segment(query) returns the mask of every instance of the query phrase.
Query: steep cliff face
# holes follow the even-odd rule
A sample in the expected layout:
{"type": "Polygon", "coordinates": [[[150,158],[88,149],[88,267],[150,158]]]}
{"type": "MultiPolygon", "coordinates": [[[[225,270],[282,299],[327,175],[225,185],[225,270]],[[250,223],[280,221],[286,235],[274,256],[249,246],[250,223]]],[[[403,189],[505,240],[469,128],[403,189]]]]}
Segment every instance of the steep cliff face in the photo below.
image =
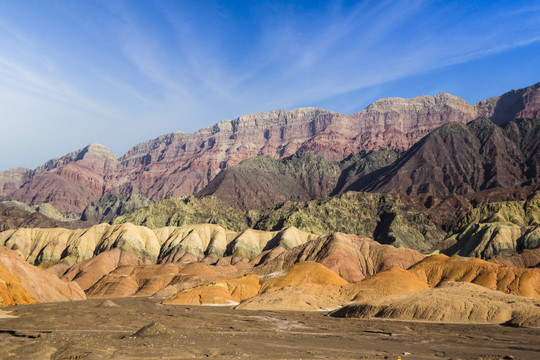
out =
{"type": "Polygon", "coordinates": [[[484,100],[477,104],[478,114],[481,117],[490,118],[496,124],[501,124],[513,119],[524,118],[540,118],[540,82],[532,86],[516,90],[512,90],[502,95],[484,100]]]}
{"type": "Polygon", "coordinates": [[[377,101],[358,113],[346,115],[315,108],[303,108],[290,111],[280,110],[242,116],[236,119],[224,121],[190,134],[174,132],[137,145],[119,158],[102,146],[95,144],[50,161],[34,170],[15,169],[0,173],[0,199],[21,201],[33,205],[48,202],[64,214],[73,212],[80,214],[87,205],[107,193],[138,193],[152,200],[193,194],[204,188],[218,173],[249,158],[264,156],[280,159],[299,152],[313,153],[327,160],[340,161],[351,155],[367,149],[381,149],[406,150],[430,132],[447,123],[467,123],[481,115],[507,121],[519,117],[534,117],[538,115],[540,84],[528,88],[510,92],[499,97],[486,100],[474,106],[456,96],[440,94],[433,97],[421,96],[410,99],[390,98],[377,101]]]}
{"type": "Polygon", "coordinates": [[[28,179],[32,173],[32,169],[22,168],[13,168],[8,170],[0,172],[0,195],[11,193],[15,191],[21,187],[28,179]]]}
{"type": "Polygon", "coordinates": [[[212,127],[203,129],[193,134],[172,133],[136,146],[120,159],[120,165],[111,182],[109,192],[138,192],[151,199],[192,194],[200,190],[222,170],[233,166],[246,159],[259,156],[269,156],[275,158],[283,158],[300,151],[314,153],[328,160],[340,161],[349,155],[365,149],[387,148],[404,151],[426,134],[443,124],[455,121],[466,122],[475,118],[476,108],[459,98],[446,94],[441,94],[434,97],[423,96],[411,99],[394,98],[378,101],[359,113],[346,115],[313,108],[305,108],[289,111],[281,110],[243,116],[231,121],[223,121],[212,127]]]}

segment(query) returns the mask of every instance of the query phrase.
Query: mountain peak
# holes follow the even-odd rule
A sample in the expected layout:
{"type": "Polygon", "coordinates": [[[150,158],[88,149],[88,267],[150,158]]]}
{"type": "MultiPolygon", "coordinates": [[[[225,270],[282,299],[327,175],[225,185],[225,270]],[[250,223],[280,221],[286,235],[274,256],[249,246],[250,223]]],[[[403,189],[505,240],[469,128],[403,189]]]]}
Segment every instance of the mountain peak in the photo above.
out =
{"type": "Polygon", "coordinates": [[[103,145],[96,143],[91,143],[82,149],[75,151],[79,153],[78,157],[83,158],[86,154],[90,154],[111,159],[112,160],[117,160],[119,157],[113,153],[113,152],[103,145]]]}
{"type": "Polygon", "coordinates": [[[372,103],[361,112],[369,112],[373,111],[380,112],[417,112],[427,108],[435,108],[439,109],[445,107],[450,107],[465,113],[471,114],[473,117],[476,113],[475,107],[460,97],[446,93],[440,93],[434,96],[422,95],[411,98],[391,97],[378,100],[372,103]]]}
{"type": "Polygon", "coordinates": [[[69,153],[61,157],[55,158],[50,160],[43,164],[39,166],[34,170],[34,174],[38,174],[44,172],[49,171],[63,165],[73,162],[79,161],[84,159],[89,155],[94,158],[98,158],[104,162],[108,161],[117,162],[119,157],[113,153],[106,147],[100,144],[94,143],[90,143],[85,147],[69,153]]]}

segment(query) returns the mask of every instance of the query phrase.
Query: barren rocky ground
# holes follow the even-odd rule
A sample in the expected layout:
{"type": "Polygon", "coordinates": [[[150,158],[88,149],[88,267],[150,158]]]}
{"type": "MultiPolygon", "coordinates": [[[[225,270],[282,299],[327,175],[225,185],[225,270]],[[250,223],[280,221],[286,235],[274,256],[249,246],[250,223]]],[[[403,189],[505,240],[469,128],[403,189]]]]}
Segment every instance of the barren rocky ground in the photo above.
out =
{"type": "Polygon", "coordinates": [[[0,359],[183,359],[205,358],[228,359],[397,359],[399,355],[403,359],[540,359],[540,328],[515,328],[496,325],[459,324],[332,318],[321,312],[249,311],[224,307],[161,305],[162,298],[139,298],[95,299],[62,303],[35,304],[1,308],[12,316],[0,318],[0,359]]]}

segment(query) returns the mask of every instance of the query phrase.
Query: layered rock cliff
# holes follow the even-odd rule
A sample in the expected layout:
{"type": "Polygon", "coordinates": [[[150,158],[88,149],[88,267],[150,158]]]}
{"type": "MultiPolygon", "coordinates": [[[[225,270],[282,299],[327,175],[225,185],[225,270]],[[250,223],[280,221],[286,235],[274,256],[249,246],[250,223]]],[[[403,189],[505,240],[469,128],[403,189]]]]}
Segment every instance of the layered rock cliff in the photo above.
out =
{"type": "Polygon", "coordinates": [[[494,117],[497,123],[520,117],[536,117],[540,107],[538,103],[540,88],[539,84],[472,105],[456,96],[440,94],[433,97],[421,96],[410,99],[390,98],[377,101],[358,113],[346,115],[315,108],[303,108],[290,111],[282,110],[242,116],[236,119],[224,121],[190,134],[174,132],[137,145],[119,158],[102,146],[95,144],[50,161],[34,170],[16,169],[0,173],[0,200],[17,200],[32,205],[50,203],[63,214],[81,213],[87,205],[108,193],[138,193],[152,200],[193,194],[201,190],[220,172],[246,159],[259,156],[282,158],[300,152],[314,153],[327,160],[339,161],[364,149],[381,149],[406,150],[431,131],[447,123],[466,123],[480,116],[494,117]]]}
{"type": "MultiPolygon", "coordinates": [[[[31,205],[39,205],[48,202],[63,214],[80,213],[90,202],[98,199],[102,196],[106,182],[106,176],[110,175],[116,168],[118,163],[118,157],[103,146],[98,144],[91,144],[83,148],[59,158],[53,159],[33,170],[25,173],[19,172],[11,180],[9,190],[5,190],[0,193],[0,198],[4,200],[16,200],[31,205]]],[[[0,173],[0,176],[6,177],[6,173],[0,173]]]]}

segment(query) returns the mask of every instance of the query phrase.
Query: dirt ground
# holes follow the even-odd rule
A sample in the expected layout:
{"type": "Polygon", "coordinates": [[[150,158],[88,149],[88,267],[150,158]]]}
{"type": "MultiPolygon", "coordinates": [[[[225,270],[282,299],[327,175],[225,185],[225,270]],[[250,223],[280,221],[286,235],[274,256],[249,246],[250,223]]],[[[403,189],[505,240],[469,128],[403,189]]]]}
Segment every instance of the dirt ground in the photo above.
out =
{"type": "Polygon", "coordinates": [[[540,329],[513,328],[496,325],[474,325],[333,318],[322,312],[291,312],[235,310],[224,307],[162,305],[159,298],[123,298],[119,299],[94,299],[77,302],[41,304],[1,308],[11,312],[12,317],[0,318],[0,359],[193,359],[205,358],[216,359],[399,359],[473,359],[540,359],[540,329]]]}

